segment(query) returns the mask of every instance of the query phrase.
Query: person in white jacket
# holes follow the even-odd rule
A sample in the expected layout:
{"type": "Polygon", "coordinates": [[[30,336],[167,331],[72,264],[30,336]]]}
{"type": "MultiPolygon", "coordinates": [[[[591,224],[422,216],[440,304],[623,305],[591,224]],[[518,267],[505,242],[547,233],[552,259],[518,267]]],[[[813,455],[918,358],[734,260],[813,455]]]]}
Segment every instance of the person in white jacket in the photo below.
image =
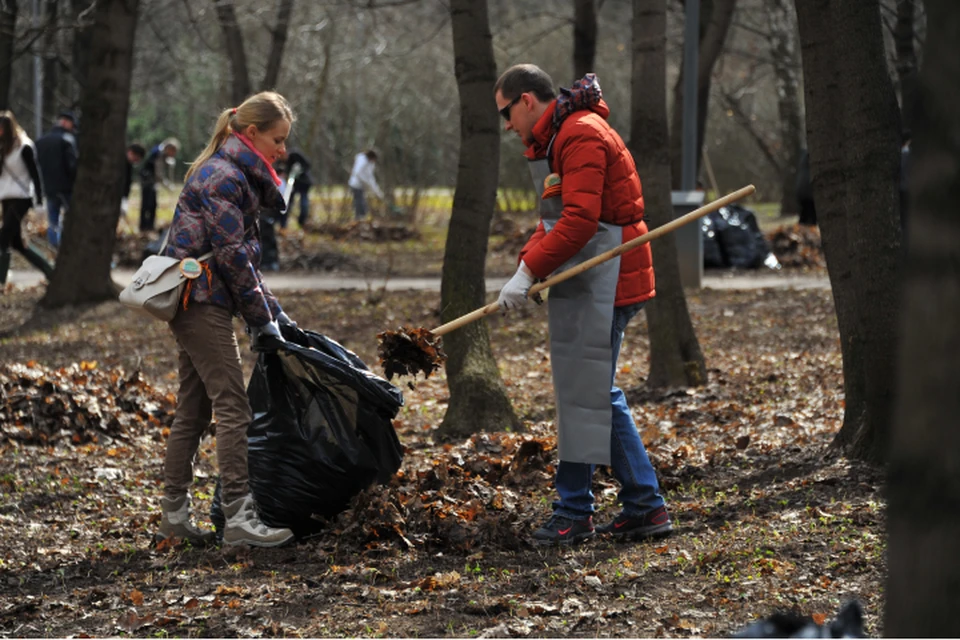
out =
{"type": "Polygon", "coordinates": [[[33,142],[18,124],[12,111],[0,111],[0,200],[2,204],[2,225],[0,229],[0,286],[5,285],[11,259],[11,249],[17,250],[34,266],[43,272],[48,281],[52,278],[53,267],[39,252],[24,243],[21,228],[22,221],[34,204],[39,208],[43,202],[43,190],[33,142]]]}
{"type": "Polygon", "coordinates": [[[353,195],[355,219],[360,220],[366,216],[367,212],[365,197],[365,187],[370,189],[382,200],[384,195],[375,178],[374,172],[377,155],[374,150],[368,149],[356,155],[354,163],[348,183],[353,195]]]}

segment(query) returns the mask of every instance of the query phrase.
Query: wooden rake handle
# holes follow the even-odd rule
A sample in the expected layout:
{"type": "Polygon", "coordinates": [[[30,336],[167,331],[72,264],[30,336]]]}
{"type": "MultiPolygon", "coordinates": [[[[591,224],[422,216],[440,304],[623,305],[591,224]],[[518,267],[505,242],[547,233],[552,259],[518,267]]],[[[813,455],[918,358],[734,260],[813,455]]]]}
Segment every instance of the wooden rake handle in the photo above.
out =
{"type": "MultiPolygon", "coordinates": [[[[656,239],[727,205],[755,193],[755,187],[751,184],[737,190],[636,238],[607,251],[532,286],[527,296],[532,296],[541,291],[566,280],[650,241],[656,239]]],[[[496,301],[437,327],[430,332],[437,336],[441,336],[474,321],[498,311],[500,307],[496,301]]]]}

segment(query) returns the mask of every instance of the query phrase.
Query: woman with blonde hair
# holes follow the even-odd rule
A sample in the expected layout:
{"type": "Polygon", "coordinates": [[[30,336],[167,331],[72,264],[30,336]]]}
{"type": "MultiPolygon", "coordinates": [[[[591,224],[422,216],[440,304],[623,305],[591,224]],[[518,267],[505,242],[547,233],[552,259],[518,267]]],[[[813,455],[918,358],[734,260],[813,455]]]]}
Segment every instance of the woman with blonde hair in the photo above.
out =
{"type": "Polygon", "coordinates": [[[168,440],[164,468],[164,490],[159,539],[177,537],[196,543],[209,543],[213,533],[196,527],[191,520],[189,490],[193,480],[192,462],[214,411],[217,417],[216,444],[225,519],[224,544],[269,547],[282,545],[293,539],[291,530],[266,527],[260,519],[248,483],[246,431],[253,417],[245,390],[241,358],[232,320],[238,314],[249,327],[254,350],[274,350],[282,341],[278,324],[293,324],[264,282],[260,269],[261,250],[259,220],[261,213],[282,210],[284,205],[272,165],[283,154],[294,118],[286,99],[274,92],[262,92],[248,98],[240,106],[220,112],[211,140],[188,170],[162,255],[183,259],[213,253],[211,258],[183,272],[191,278],[175,319],[169,323],[179,348],[179,390],[175,417],[168,440]]]}
{"type": "Polygon", "coordinates": [[[21,229],[22,221],[34,204],[39,208],[42,204],[42,186],[33,142],[18,124],[12,111],[0,111],[0,199],[2,203],[2,225],[0,229],[0,287],[6,283],[11,257],[10,249],[16,249],[34,266],[43,272],[48,280],[52,277],[53,267],[40,253],[24,243],[21,229]]]}

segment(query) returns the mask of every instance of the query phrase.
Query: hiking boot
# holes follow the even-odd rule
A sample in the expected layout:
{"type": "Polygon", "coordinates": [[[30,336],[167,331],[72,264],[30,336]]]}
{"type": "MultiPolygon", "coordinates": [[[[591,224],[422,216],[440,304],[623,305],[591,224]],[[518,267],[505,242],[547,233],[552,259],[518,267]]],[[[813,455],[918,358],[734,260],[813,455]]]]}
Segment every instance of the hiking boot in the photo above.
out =
{"type": "Polygon", "coordinates": [[[249,494],[222,507],[226,521],[224,533],[224,543],[231,546],[236,545],[246,545],[258,547],[275,547],[284,545],[294,539],[294,533],[288,528],[272,528],[265,525],[256,510],[256,504],[252,496],[249,494]]]}
{"type": "Polygon", "coordinates": [[[581,519],[573,519],[555,513],[547,522],[533,533],[534,544],[542,545],[559,544],[574,544],[593,537],[595,533],[592,517],[581,519]]]}
{"type": "Polygon", "coordinates": [[[638,516],[630,516],[621,512],[613,521],[598,528],[597,532],[603,534],[609,534],[618,539],[640,540],[666,537],[674,530],[667,510],[664,505],[638,516]]]}
{"type": "Polygon", "coordinates": [[[173,500],[161,496],[162,516],[159,530],[155,536],[155,541],[159,541],[174,538],[185,540],[196,546],[204,546],[213,542],[216,535],[213,531],[203,530],[192,524],[189,497],[185,495],[173,500]]]}

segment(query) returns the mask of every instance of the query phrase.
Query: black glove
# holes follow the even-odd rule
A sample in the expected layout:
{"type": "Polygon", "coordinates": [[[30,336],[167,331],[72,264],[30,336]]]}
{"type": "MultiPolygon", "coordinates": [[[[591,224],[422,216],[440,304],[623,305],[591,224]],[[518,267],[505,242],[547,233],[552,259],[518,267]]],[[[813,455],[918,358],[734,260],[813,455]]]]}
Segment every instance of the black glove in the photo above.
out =
{"type": "Polygon", "coordinates": [[[258,352],[275,352],[286,343],[280,332],[279,326],[276,321],[272,321],[259,327],[248,327],[248,331],[251,337],[251,350],[258,352]]]}

